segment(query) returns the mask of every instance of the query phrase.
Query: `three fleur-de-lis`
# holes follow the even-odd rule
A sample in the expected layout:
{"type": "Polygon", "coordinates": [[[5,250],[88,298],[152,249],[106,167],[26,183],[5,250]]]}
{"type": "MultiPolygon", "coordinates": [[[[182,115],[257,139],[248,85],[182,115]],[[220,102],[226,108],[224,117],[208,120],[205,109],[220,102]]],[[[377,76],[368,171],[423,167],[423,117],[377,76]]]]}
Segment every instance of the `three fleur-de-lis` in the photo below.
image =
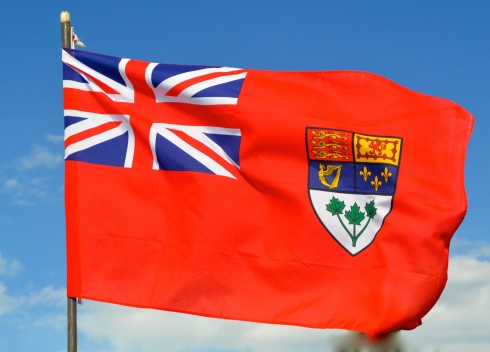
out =
{"type": "Polygon", "coordinates": [[[358,173],[362,176],[363,176],[364,181],[366,182],[368,178],[371,174],[370,170],[369,172],[366,166],[364,166],[363,170],[362,170],[358,173]]]}
{"type": "MultiPolygon", "coordinates": [[[[384,179],[385,183],[386,184],[387,184],[389,180],[393,175],[388,168],[389,167],[385,167],[383,171],[379,174],[381,175],[381,179],[380,180],[379,176],[375,176],[373,180],[370,183],[374,188],[377,193],[378,190],[382,185],[383,184],[381,180],[384,179]]],[[[369,177],[372,175],[372,172],[368,170],[367,166],[364,166],[362,170],[358,174],[363,177],[364,182],[368,182],[369,177]]]]}
{"type": "Polygon", "coordinates": [[[383,182],[379,181],[378,176],[375,176],[374,180],[372,182],[371,180],[371,185],[374,186],[375,191],[377,192],[379,187],[383,184],[381,183],[383,182]]]}
{"type": "Polygon", "coordinates": [[[381,175],[384,179],[386,184],[388,181],[389,177],[393,176],[392,175],[392,173],[387,169],[389,168],[385,167],[383,172],[381,172],[381,175]]]}

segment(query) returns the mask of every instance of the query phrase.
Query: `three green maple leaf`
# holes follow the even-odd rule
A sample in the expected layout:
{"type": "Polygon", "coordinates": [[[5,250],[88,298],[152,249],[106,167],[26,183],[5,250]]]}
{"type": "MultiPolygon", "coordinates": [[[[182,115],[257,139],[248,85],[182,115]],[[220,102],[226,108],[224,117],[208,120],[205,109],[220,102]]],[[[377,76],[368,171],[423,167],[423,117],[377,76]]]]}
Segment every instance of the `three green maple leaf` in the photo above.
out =
{"type": "Polygon", "coordinates": [[[361,211],[359,207],[356,202],[352,206],[351,204],[350,210],[344,211],[346,206],[344,202],[333,196],[330,201],[326,206],[326,210],[330,212],[333,216],[337,216],[337,217],[345,231],[347,232],[350,237],[352,241],[352,246],[355,247],[358,239],[366,229],[370,222],[377,213],[377,209],[375,206],[374,199],[366,203],[364,208],[365,212],[361,211]],[[347,219],[349,224],[353,226],[353,232],[350,232],[339,215],[343,215],[347,219]],[[360,226],[362,221],[364,220],[367,215],[368,221],[360,231],[356,234],[356,226],[360,226]]]}

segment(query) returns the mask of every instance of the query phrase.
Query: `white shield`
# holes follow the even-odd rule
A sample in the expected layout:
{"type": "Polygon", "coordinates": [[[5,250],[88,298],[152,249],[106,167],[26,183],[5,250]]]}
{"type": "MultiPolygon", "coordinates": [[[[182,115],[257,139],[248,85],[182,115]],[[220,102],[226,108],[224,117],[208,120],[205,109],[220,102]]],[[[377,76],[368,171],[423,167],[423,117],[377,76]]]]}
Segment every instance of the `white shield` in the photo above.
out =
{"type": "Polygon", "coordinates": [[[381,228],[384,220],[391,210],[392,196],[382,196],[340,193],[315,190],[310,190],[310,198],[314,209],[318,217],[331,235],[335,238],[338,243],[353,255],[357,254],[372,243],[376,235],[381,228]],[[341,214],[334,214],[326,208],[334,197],[339,203],[345,206],[341,214]],[[359,208],[358,217],[363,219],[357,223],[351,223],[345,213],[354,209],[356,204],[359,208]],[[371,219],[366,212],[366,204],[372,204],[373,201],[377,212],[371,219]]]}

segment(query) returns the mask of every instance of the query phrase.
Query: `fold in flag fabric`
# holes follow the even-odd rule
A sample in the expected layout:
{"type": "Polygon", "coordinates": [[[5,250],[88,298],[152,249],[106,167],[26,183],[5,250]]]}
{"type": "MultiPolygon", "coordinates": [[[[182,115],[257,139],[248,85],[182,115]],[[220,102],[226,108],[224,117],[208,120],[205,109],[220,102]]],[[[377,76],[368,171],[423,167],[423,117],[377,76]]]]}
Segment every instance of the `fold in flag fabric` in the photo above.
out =
{"type": "Polygon", "coordinates": [[[416,93],[379,76],[362,72],[341,71],[321,72],[280,72],[224,67],[170,65],[119,58],[66,49],[62,52],[64,98],[68,296],[138,307],[159,309],[219,318],[320,328],[341,328],[376,335],[399,329],[414,329],[439,298],[447,279],[448,251],[450,240],[468,209],[463,180],[465,152],[474,121],[469,113],[450,101],[416,93]]]}

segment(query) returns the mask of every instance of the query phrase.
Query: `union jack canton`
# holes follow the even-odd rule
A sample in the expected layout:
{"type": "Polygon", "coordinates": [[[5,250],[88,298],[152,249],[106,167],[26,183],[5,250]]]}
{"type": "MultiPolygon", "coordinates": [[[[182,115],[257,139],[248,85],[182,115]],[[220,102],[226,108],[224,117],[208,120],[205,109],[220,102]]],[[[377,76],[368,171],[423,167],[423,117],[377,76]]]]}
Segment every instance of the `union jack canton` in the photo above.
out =
{"type": "Polygon", "coordinates": [[[241,133],[239,128],[187,125],[175,123],[157,109],[162,104],[212,105],[236,105],[247,73],[237,68],[157,64],[100,55],[77,50],[64,49],[62,53],[63,69],[63,86],[65,93],[65,159],[104,165],[131,168],[135,166],[138,153],[151,155],[152,161],[144,166],[156,170],[200,172],[235,178],[232,171],[240,168],[239,156],[241,133]],[[151,111],[150,121],[145,121],[139,111],[151,111]],[[147,146],[137,147],[142,133],[147,146]],[[71,101],[71,95],[78,97],[71,101]]]}

